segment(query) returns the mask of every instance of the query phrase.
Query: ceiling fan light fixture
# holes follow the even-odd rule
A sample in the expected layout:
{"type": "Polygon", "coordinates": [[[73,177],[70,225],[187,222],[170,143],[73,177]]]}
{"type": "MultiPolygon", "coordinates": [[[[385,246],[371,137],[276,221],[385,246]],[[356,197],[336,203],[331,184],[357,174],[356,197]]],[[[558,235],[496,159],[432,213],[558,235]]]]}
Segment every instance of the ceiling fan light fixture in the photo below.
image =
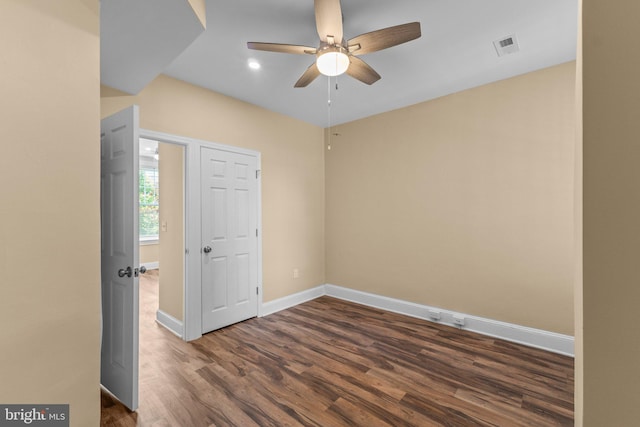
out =
{"type": "Polygon", "coordinates": [[[331,46],[324,49],[318,54],[316,62],[317,67],[320,73],[327,76],[335,76],[343,74],[347,69],[349,67],[350,61],[345,49],[337,45],[331,46]]]}

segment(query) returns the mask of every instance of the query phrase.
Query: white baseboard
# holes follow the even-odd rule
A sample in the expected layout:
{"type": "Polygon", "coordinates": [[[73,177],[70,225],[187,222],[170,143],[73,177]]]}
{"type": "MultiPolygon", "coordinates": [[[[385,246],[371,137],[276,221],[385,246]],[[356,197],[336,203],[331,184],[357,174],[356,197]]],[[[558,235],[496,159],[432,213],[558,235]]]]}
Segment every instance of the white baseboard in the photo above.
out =
{"type": "Polygon", "coordinates": [[[297,305],[317,298],[326,294],[325,285],[320,285],[320,286],[294,294],[271,301],[262,304],[259,316],[266,316],[297,305]]]}
{"type": "Polygon", "coordinates": [[[154,261],[156,262],[151,262],[141,263],[141,266],[143,266],[148,270],[158,269],[159,267],[159,261],[154,261]]]}
{"type": "Polygon", "coordinates": [[[462,329],[489,336],[568,356],[574,357],[574,337],[542,330],[480,317],[415,303],[333,285],[327,284],[261,304],[260,316],[266,316],[325,295],[388,311],[410,316],[433,322],[456,327],[452,316],[456,315],[464,317],[465,323],[462,329]],[[429,310],[440,312],[440,320],[435,321],[429,317],[429,310]]]}
{"type": "Polygon", "coordinates": [[[325,287],[325,295],[381,309],[455,327],[453,315],[464,316],[465,324],[462,329],[497,338],[569,356],[574,357],[574,337],[499,321],[479,317],[414,303],[332,285],[328,283],[325,287]],[[435,321],[429,318],[429,310],[439,311],[441,316],[440,321],[435,321]]]}
{"type": "Polygon", "coordinates": [[[159,324],[167,329],[182,339],[183,333],[183,322],[176,319],[170,315],[166,313],[159,309],[156,314],[156,320],[159,324]]]}

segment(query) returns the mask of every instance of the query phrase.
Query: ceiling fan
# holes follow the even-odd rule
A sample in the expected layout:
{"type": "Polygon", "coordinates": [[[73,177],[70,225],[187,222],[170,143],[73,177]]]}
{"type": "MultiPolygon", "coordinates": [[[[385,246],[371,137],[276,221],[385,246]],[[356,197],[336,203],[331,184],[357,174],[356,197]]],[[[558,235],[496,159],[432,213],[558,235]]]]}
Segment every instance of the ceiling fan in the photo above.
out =
{"type": "Polygon", "coordinates": [[[382,77],[358,56],[388,48],[419,38],[421,34],[420,23],[416,22],[389,27],[360,35],[348,40],[344,40],[343,35],[342,14],[340,0],[314,0],[315,15],[317,31],[320,39],[319,47],[315,48],[307,46],[273,43],[247,42],[247,48],[256,50],[295,54],[307,54],[316,56],[316,60],[303,74],[295,84],[296,88],[305,87],[320,75],[335,76],[344,73],[370,86],[382,77]]]}

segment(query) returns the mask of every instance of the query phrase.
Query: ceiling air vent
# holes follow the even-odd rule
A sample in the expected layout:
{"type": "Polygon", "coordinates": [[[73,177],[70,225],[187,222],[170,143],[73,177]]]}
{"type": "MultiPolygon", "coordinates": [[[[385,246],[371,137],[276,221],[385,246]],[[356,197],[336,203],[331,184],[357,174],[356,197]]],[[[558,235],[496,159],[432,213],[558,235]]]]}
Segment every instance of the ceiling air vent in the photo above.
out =
{"type": "Polygon", "coordinates": [[[515,35],[510,35],[500,39],[493,42],[494,46],[499,57],[509,54],[513,54],[514,53],[519,52],[519,47],[517,39],[515,35]]]}

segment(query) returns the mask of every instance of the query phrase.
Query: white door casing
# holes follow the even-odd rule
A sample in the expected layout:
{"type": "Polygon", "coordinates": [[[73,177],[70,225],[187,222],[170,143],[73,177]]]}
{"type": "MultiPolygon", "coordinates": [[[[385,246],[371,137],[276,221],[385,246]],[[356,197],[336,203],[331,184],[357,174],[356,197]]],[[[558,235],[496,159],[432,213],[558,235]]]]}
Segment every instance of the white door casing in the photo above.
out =
{"type": "Polygon", "coordinates": [[[138,323],[139,319],[138,238],[138,106],[132,106],[102,120],[101,125],[101,219],[102,235],[101,270],[102,308],[101,384],[131,410],[138,409],[138,323]]]}
{"type": "Polygon", "coordinates": [[[258,247],[257,158],[249,155],[202,146],[201,151],[201,212],[202,244],[201,248],[202,264],[202,334],[258,315],[258,247]]]}

